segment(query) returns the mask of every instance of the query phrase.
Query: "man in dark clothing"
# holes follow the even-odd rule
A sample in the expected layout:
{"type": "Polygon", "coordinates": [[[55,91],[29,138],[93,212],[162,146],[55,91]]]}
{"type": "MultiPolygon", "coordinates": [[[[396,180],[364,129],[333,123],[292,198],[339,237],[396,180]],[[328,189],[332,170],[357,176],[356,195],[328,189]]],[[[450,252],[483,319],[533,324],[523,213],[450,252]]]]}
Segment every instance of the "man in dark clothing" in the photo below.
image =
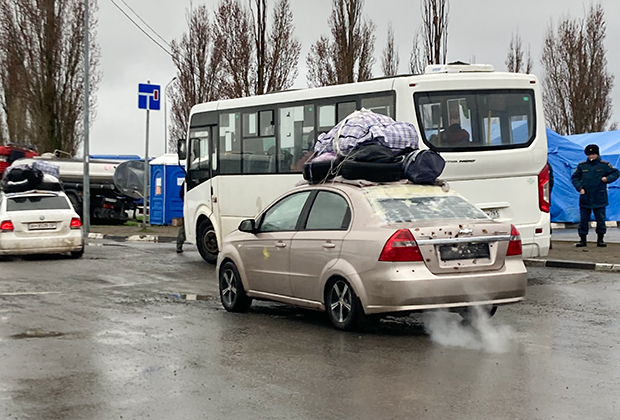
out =
{"type": "MultiPolygon", "coordinates": [[[[182,253],[183,251],[182,247],[183,247],[184,242],[186,241],[186,237],[184,223],[184,218],[182,218],[181,223],[179,227],[177,238],[176,247],[176,252],[178,253],[182,253]]],[[[185,188],[185,182],[181,185],[180,193],[180,197],[184,202],[185,188]]]]}
{"type": "Polygon", "coordinates": [[[606,232],[606,206],[608,205],[607,184],[611,183],[617,180],[620,175],[620,172],[608,162],[601,160],[598,145],[592,144],[585,147],[585,153],[588,157],[586,161],[580,163],[572,176],[572,182],[574,186],[580,193],[580,222],[578,230],[580,241],[575,245],[578,247],[586,247],[591,213],[594,212],[595,219],[597,223],[596,232],[598,235],[597,246],[602,247],[606,246],[603,238],[606,232]]]}

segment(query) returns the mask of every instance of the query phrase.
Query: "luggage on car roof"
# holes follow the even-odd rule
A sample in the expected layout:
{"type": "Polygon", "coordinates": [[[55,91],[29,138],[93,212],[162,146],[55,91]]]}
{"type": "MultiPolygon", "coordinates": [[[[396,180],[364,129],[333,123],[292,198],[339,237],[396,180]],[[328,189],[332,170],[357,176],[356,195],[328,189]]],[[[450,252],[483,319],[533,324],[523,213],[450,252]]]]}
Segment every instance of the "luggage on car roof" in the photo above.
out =
{"type": "Polygon", "coordinates": [[[19,165],[10,167],[6,170],[0,183],[0,188],[8,193],[23,192],[31,190],[63,191],[62,185],[56,176],[50,175],[49,172],[55,173],[53,166],[58,166],[52,164],[42,165],[46,173],[40,169],[41,165],[19,165]]]}

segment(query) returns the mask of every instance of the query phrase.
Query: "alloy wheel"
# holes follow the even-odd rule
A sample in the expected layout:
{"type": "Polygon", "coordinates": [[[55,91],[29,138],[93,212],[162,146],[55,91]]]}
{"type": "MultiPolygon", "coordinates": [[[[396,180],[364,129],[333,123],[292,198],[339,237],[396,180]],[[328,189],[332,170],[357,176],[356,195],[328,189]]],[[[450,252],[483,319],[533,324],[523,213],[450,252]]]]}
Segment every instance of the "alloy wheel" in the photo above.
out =
{"type": "Polygon", "coordinates": [[[346,282],[340,280],[335,282],[330,291],[330,308],[333,315],[339,323],[344,323],[350,315],[352,310],[352,296],[350,288],[346,282]]]}
{"type": "Polygon", "coordinates": [[[226,305],[226,306],[233,307],[237,297],[237,281],[236,276],[232,269],[228,269],[223,272],[222,277],[222,288],[221,295],[222,299],[226,305]]]}

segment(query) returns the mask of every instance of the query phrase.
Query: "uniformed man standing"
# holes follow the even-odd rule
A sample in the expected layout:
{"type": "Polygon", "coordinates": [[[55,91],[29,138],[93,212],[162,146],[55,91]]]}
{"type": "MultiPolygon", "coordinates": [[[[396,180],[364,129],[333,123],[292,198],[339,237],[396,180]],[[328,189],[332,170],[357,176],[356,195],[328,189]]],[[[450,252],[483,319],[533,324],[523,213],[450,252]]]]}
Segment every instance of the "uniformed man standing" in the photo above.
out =
{"type": "Polygon", "coordinates": [[[597,243],[597,247],[607,247],[603,239],[606,232],[606,206],[608,205],[607,184],[611,183],[617,180],[620,175],[619,171],[608,162],[601,160],[598,146],[594,144],[589,144],[585,149],[587,160],[580,163],[572,176],[572,182],[574,186],[580,193],[580,222],[578,230],[580,241],[575,245],[578,247],[586,247],[591,213],[594,212],[595,219],[597,223],[596,232],[598,234],[597,243]]]}

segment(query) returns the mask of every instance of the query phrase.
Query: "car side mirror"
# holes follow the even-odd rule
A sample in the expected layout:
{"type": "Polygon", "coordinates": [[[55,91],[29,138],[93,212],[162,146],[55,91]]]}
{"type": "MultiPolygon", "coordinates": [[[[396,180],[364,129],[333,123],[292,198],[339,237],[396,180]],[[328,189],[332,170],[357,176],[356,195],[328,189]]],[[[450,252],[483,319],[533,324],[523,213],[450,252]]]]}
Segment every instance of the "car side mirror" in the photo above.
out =
{"type": "Polygon", "coordinates": [[[181,139],[177,140],[177,153],[179,161],[185,161],[187,157],[187,144],[185,139],[181,139]]]}
{"type": "Polygon", "coordinates": [[[256,227],[255,220],[253,219],[244,219],[240,224],[238,228],[239,231],[253,234],[256,233],[256,227]]]}

